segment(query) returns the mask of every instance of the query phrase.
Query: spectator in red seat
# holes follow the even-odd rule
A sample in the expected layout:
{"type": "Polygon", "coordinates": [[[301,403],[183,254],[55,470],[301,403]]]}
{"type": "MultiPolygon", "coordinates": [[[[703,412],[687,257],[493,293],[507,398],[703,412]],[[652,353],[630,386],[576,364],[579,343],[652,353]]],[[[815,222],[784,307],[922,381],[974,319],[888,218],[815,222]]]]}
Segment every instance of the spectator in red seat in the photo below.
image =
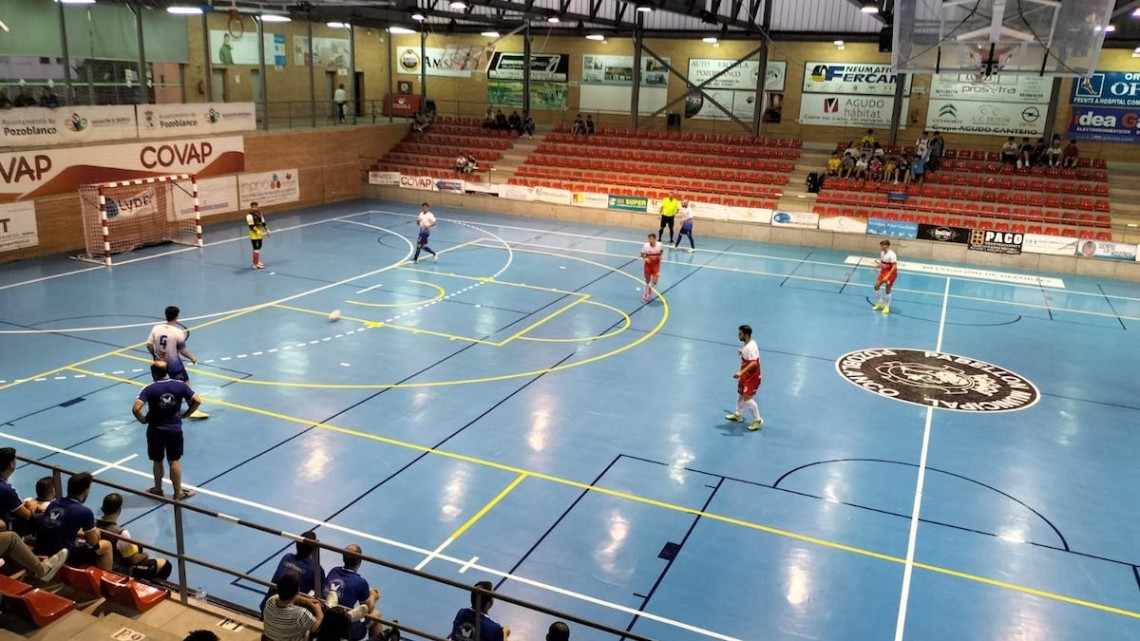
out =
{"type": "Polygon", "coordinates": [[[1059,135],[1054,135],[1052,142],[1048,149],[1046,151],[1046,161],[1049,167],[1057,167],[1060,165],[1063,152],[1061,138],[1059,135]]]}
{"type": "Polygon", "coordinates": [[[482,125],[484,129],[494,129],[496,124],[495,116],[493,110],[489,107],[486,114],[482,125]]]}
{"type": "Polygon", "coordinates": [[[323,611],[319,602],[309,597],[299,594],[299,577],[293,573],[286,573],[276,583],[277,593],[267,601],[262,613],[264,636],[271,641],[308,641],[310,634],[319,630],[323,617],[323,611]]]}
{"type": "Polygon", "coordinates": [[[459,174],[463,174],[468,173],[467,164],[467,158],[464,154],[460,153],[456,158],[455,163],[456,172],[459,174]]]}
{"type": "Polygon", "coordinates": [[[521,133],[522,122],[522,118],[517,111],[512,111],[512,114],[508,118],[508,129],[521,133]]]}
{"type": "Polygon", "coordinates": [[[585,126],[585,131],[586,135],[595,135],[596,127],[591,115],[588,114],[586,117],[585,126]]]}
{"type": "MultiPolygon", "coordinates": [[[[128,541],[114,540],[113,570],[123,575],[143,580],[166,579],[170,576],[173,567],[167,560],[159,558],[153,559],[135,544],[128,541]]],[[[98,528],[109,533],[130,539],[130,533],[117,522],[121,512],[123,501],[122,496],[116,493],[112,493],[105,496],[102,503],[103,518],[95,522],[98,528]]]]}
{"type": "Polygon", "coordinates": [[[571,134],[576,137],[585,134],[585,123],[581,114],[579,114],[573,122],[571,134]]]}
{"type": "Polygon", "coordinates": [[[846,178],[854,176],[856,162],[859,157],[859,151],[853,142],[849,141],[847,146],[843,153],[840,177],[846,178]]]}
{"type": "Polygon", "coordinates": [[[1013,136],[1009,136],[1006,143],[1001,147],[1001,163],[1008,165],[1016,165],[1019,148],[1013,136]]]}
{"type": "Polygon", "coordinates": [[[838,177],[842,166],[843,162],[838,151],[835,151],[827,161],[827,166],[826,175],[838,177]]]}
{"type": "Polygon", "coordinates": [[[922,184],[924,180],[925,170],[925,160],[923,156],[915,155],[911,160],[910,167],[910,171],[906,181],[907,186],[908,185],[915,182],[922,184]]]}
{"type": "Polygon", "coordinates": [[[424,132],[430,123],[429,118],[422,112],[418,112],[415,116],[412,127],[415,132],[424,132]]]}
{"type": "Polygon", "coordinates": [[[524,112],[524,116],[521,134],[526,134],[528,138],[533,139],[534,132],[536,128],[536,124],[534,120],[530,115],[529,112],[524,112]]]}
{"type": "Polygon", "coordinates": [[[1016,164],[1017,168],[1028,168],[1031,166],[1034,147],[1029,137],[1023,137],[1022,141],[1018,148],[1018,154],[1016,164]]]}
{"type": "Polygon", "coordinates": [[[1048,149],[1048,145],[1045,138],[1040,138],[1036,145],[1034,146],[1031,160],[1033,166],[1040,166],[1046,164],[1046,153],[1048,149]]]}
{"type": "Polygon", "coordinates": [[[66,548],[71,565],[77,567],[95,565],[104,570],[111,570],[113,562],[113,552],[109,541],[102,540],[96,526],[93,512],[83,504],[88,497],[93,475],[85,472],[72,475],[68,481],[66,497],[52,502],[48,509],[36,539],[35,552],[40,555],[53,555],[66,548]],[[77,534],[84,542],[77,543],[77,534]]]}
{"type": "Polygon", "coordinates": [[[911,170],[913,166],[911,155],[903,154],[900,159],[896,171],[896,177],[895,184],[902,182],[905,184],[909,185],[912,178],[912,174],[911,170]]]}
{"type": "Polygon", "coordinates": [[[867,177],[869,168],[869,154],[860,154],[856,161],[854,170],[855,172],[855,178],[859,180],[865,181],[867,177]]]}
{"type": "Polygon", "coordinates": [[[68,550],[63,548],[50,557],[42,561],[33,553],[16,532],[6,531],[0,533],[0,561],[9,559],[23,567],[36,578],[45,581],[50,581],[67,559],[68,550]]]}
{"type": "Polygon", "coordinates": [[[941,164],[941,160],[945,151],[945,141],[940,132],[935,131],[930,141],[929,150],[929,159],[927,163],[927,171],[932,172],[938,170],[941,164]]]}
{"type": "Polygon", "coordinates": [[[881,157],[877,156],[872,156],[868,166],[868,175],[871,180],[877,182],[883,180],[883,175],[884,163],[881,157]]]}
{"type": "Polygon", "coordinates": [[[929,132],[924,130],[921,135],[916,141],[915,146],[915,152],[916,154],[923,164],[925,170],[925,165],[929,160],[929,155],[930,151],[929,144],[929,132]]]}
{"type": "Polygon", "coordinates": [[[507,117],[503,113],[501,109],[497,111],[495,117],[495,129],[502,130],[509,130],[509,125],[507,117]]]}
{"type": "Polygon", "coordinates": [[[473,153],[468,153],[466,160],[466,173],[472,174],[478,171],[478,162],[473,153]]]}
{"type": "Polygon", "coordinates": [[[1077,146],[1077,142],[1074,138],[1064,147],[1062,154],[1062,167],[1067,168],[1072,168],[1076,167],[1079,156],[1079,151],[1077,146]]]}
{"type": "Polygon", "coordinates": [[[884,180],[894,182],[896,185],[899,181],[900,174],[899,167],[899,160],[897,156],[893,155],[886,158],[884,165],[884,180]]]}

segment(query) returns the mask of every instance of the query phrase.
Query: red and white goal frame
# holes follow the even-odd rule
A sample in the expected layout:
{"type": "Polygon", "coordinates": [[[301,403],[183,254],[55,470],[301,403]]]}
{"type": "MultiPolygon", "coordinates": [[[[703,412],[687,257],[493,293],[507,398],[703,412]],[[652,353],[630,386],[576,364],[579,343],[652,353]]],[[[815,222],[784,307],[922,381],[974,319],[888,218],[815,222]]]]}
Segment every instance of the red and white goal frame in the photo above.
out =
{"type": "Polygon", "coordinates": [[[141,247],[167,243],[177,243],[202,248],[203,240],[199,195],[196,177],[188,173],[85,185],[79,187],[86,252],[77,259],[111,266],[115,255],[129,252],[141,247]]]}

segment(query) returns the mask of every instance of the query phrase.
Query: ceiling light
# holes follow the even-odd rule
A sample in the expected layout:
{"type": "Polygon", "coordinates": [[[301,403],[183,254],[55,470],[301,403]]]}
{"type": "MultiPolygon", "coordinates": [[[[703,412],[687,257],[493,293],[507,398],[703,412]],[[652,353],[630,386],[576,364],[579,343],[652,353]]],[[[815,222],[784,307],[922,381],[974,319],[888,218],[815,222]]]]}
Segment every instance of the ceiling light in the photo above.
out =
{"type": "Polygon", "coordinates": [[[496,31],[486,31],[481,33],[482,36],[490,38],[500,38],[500,33],[496,31]]]}
{"type": "Polygon", "coordinates": [[[419,11],[414,11],[411,15],[412,20],[419,22],[423,22],[426,18],[423,13],[419,11]]]}
{"type": "Polygon", "coordinates": [[[715,37],[703,37],[702,42],[709,44],[716,44],[719,40],[715,37]]]}
{"type": "Polygon", "coordinates": [[[325,24],[327,27],[337,29],[342,29],[348,26],[346,23],[338,22],[329,22],[325,24]]]}
{"type": "Polygon", "coordinates": [[[462,0],[452,0],[449,5],[451,9],[458,10],[464,10],[468,7],[467,3],[462,0]]]}
{"type": "Polygon", "coordinates": [[[589,34],[585,36],[587,40],[603,42],[605,41],[605,35],[601,34],[589,34]]]}
{"type": "Polygon", "coordinates": [[[1132,19],[1133,18],[1140,18],[1140,7],[1135,8],[1131,14],[1132,19]]]}
{"type": "Polygon", "coordinates": [[[387,29],[389,33],[395,35],[402,35],[413,34],[417,31],[405,27],[397,26],[391,26],[387,29]]]}
{"type": "Polygon", "coordinates": [[[646,13],[654,11],[654,6],[649,2],[642,1],[636,4],[636,11],[646,13]]]}
{"type": "Polygon", "coordinates": [[[0,30],[4,31],[5,32],[9,32],[9,29],[7,25],[1,20],[0,21],[0,30]]]}
{"type": "Polygon", "coordinates": [[[179,15],[199,15],[203,13],[201,6],[171,6],[167,8],[168,13],[179,15]]]}
{"type": "Polygon", "coordinates": [[[837,40],[833,41],[834,46],[840,47],[844,46],[845,42],[842,40],[837,40]]]}
{"type": "Polygon", "coordinates": [[[552,15],[547,18],[547,22],[549,23],[556,24],[560,22],[560,18],[556,15],[552,15]]]}
{"type": "Polygon", "coordinates": [[[877,0],[865,0],[865,1],[861,8],[861,12],[867,14],[879,14],[879,9],[877,0]]]}
{"type": "Polygon", "coordinates": [[[268,23],[286,23],[291,22],[291,18],[287,16],[279,14],[262,14],[260,17],[263,22],[268,23]]]}
{"type": "Polygon", "coordinates": [[[96,0],[55,0],[59,3],[66,4],[95,4],[96,0]]]}
{"type": "Polygon", "coordinates": [[[1113,33],[1116,29],[1115,25],[1111,24],[1110,24],[1105,27],[1104,32],[1106,34],[1113,33]]]}

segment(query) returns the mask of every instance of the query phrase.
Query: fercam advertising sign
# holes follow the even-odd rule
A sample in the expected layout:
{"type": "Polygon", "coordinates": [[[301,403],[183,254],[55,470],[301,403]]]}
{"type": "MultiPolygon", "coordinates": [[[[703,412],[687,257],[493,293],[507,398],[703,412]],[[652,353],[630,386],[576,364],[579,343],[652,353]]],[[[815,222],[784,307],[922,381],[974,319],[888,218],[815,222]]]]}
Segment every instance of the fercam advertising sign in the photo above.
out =
{"type": "MultiPolygon", "coordinates": [[[[817,93],[894,96],[898,75],[891,68],[891,64],[863,63],[847,63],[808,61],[805,65],[802,92],[817,93]]],[[[904,95],[910,96],[911,78],[908,74],[904,88],[904,95]]]]}

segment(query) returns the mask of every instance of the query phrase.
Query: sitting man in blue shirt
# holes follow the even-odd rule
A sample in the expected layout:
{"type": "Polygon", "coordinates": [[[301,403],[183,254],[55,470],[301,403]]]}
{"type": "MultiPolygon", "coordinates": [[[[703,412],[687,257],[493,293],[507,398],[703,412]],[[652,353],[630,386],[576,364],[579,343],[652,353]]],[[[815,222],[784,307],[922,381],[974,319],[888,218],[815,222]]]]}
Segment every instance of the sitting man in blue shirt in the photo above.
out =
{"type": "MultiPolygon", "coordinates": [[[[471,594],[471,607],[459,610],[456,615],[451,633],[446,637],[451,641],[474,641],[476,637],[476,620],[479,619],[479,641],[505,641],[510,633],[510,628],[501,625],[486,614],[494,602],[492,597],[473,590],[471,594]]],[[[489,592],[493,591],[493,585],[488,581],[480,581],[473,587],[489,592]]]]}
{"type": "Polygon", "coordinates": [[[18,493],[10,484],[8,480],[16,468],[16,449],[9,447],[0,448],[0,531],[7,529],[15,531],[22,536],[30,533],[26,527],[30,522],[32,514],[25,501],[21,500],[18,493]]]}
{"type": "Polygon", "coordinates": [[[316,540],[316,534],[310,530],[301,535],[305,541],[297,541],[295,551],[284,555],[281,559],[273,575],[272,580],[274,587],[269,588],[258,610],[263,611],[267,600],[276,593],[276,583],[281,577],[290,572],[297,574],[300,580],[300,589],[303,594],[311,594],[318,585],[322,586],[322,592],[325,579],[325,573],[314,558],[315,546],[307,541],[316,540]]]}
{"type": "Polygon", "coordinates": [[[83,504],[88,496],[93,476],[89,473],[83,472],[71,476],[68,481],[66,497],[52,502],[47,509],[40,530],[37,535],[34,550],[37,555],[51,556],[63,549],[68,549],[68,564],[77,567],[95,565],[104,570],[112,570],[113,550],[109,541],[101,539],[93,512],[83,504]],[[83,543],[77,543],[77,533],[84,539],[83,543]]]}
{"type": "MultiPolygon", "coordinates": [[[[361,556],[362,550],[359,545],[353,544],[345,548],[346,552],[342,557],[344,565],[330,570],[326,579],[322,596],[331,607],[338,605],[351,609],[362,603],[367,604],[367,612],[378,617],[379,613],[374,608],[380,596],[379,590],[370,588],[368,581],[358,573],[362,560],[361,556]]],[[[356,641],[369,637],[369,623],[367,619],[353,621],[349,641],[356,641]]],[[[382,633],[382,625],[377,621],[371,634],[376,635],[382,633]]]]}

